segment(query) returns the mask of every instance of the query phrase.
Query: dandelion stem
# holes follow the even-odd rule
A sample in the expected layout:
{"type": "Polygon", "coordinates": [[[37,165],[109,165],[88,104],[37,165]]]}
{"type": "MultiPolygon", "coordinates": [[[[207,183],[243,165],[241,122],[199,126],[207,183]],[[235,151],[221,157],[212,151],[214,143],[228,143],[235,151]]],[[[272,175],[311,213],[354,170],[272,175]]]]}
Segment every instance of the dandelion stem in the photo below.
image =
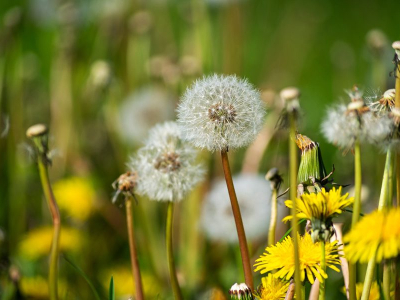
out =
{"type": "MultiPolygon", "coordinates": [[[[393,178],[393,170],[394,158],[395,154],[394,154],[392,149],[389,149],[387,153],[384,172],[381,189],[381,193],[379,199],[378,210],[383,210],[388,204],[390,195],[392,195],[392,191],[390,191],[391,186],[390,182],[393,178]]],[[[374,270],[376,262],[376,254],[368,261],[367,271],[365,277],[363,290],[361,300],[367,300],[369,297],[371,285],[373,280],[374,270]]]]}
{"type": "Polygon", "coordinates": [[[383,266],[383,287],[384,299],[386,300],[390,300],[390,291],[391,273],[390,262],[389,260],[385,260],[383,266]]]}
{"type": "MultiPolygon", "coordinates": [[[[359,140],[356,140],[354,148],[354,154],[355,176],[355,198],[353,206],[352,223],[352,229],[358,221],[361,210],[361,191],[362,181],[361,158],[361,149],[359,140]]],[[[350,278],[349,287],[349,292],[350,300],[356,300],[356,283],[357,279],[356,276],[357,264],[349,264],[349,274],[350,278]]]]}
{"type": "MultiPolygon", "coordinates": [[[[400,108],[400,70],[399,66],[396,65],[396,74],[395,93],[395,106],[396,108],[400,108]]],[[[397,153],[396,172],[396,186],[397,190],[396,199],[397,206],[400,207],[400,155],[398,154],[397,153]]]]}
{"type": "Polygon", "coordinates": [[[134,233],[134,229],[132,209],[132,200],[130,196],[127,196],[125,200],[126,211],[127,225],[129,242],[129,246],[131,262],[132,272],[136,295],[136,299],[140,300],[144,299],[143,289],[138,258],[135,240],[134,233]]]}
{"type": "Polygon", "coordinates": [[[365,276],[363,290],[362,295],[360,300],[368,300],[373,279],[374,272],[376,260],[376,254],[372,257],[368,263],[366,274],[365,276]]]}
{"type": "Polygon", "coordinates": [[[277,218],[277,194],[278,192],[276,188],[273,188],[272,192],[271,203],[271,216],[269,229],[268,240],[268,245],[270,246],[275,244],[275,234],[277,218]]]}
{"type": "Polygon", "coordinates": [[[295,284],[296,300],[302,300],[301,289],[300,261],[299,256],[299,248],[297,235],[298,231],[298,225],[296,212],[297,208],[296,202],[297,190],[297,147],[295,142],[296,128],[296,123],[295,116],[292,112],[290,115],[290,135],[289,142],[290,182],[290,199],[293,199],[293,205],[291,211],[292,216],[291,225],[293,229],[292,232],[292,236],[294,244],[295,271],[295,284]]]}
{"type": "Polygon", "coordinates": [[[175,265],[174,261],[172,236],[173,226],[173,220],[174,202],[170,201],[168,204],[167,212],[166,231],[166,243],[168,263],[171,284],[175,298],[175,299],[179,300],[183,299],[182,293],[180,288],[176,273],[175,265]]]}
{"type": "Polygon", "coordinates": [[[222,164],[223,168],[228,191],[231,203],[232,209],[237,231],[243,267],[244,271],[245,281],[246,285],[252,290],[254,290],[253,280],[249,254],[246,237],[244,229],[241,215],[239,206],[234,187],[228,158],[227,151],[221,151],[222,164]]]}
{"type": "Polygon", "coordinates": [[[50,300],[58,300],[58,260],[59,244],[61,224],[59,211],[58,206],[53,193],[50,183],[48,171],[47,166],[47,158],[45,153],[39,156],[38,161],[38,165],[41,182],[44,193],[51,213],[53,224],[53,235],[50,253],[49,280],[49,294],[50,300]]]}
{"type": "MultiPolygon", "coordinates": [[[[325,272],[326,272],[326,268],[325,249],[325,241],[320,241],[321,251],[321,269],[325,272]]],[[[319,295],[319,300],[325,300],[325,278],[321,276],[322,277],[322,281],[320,282],[319,295]]]]}

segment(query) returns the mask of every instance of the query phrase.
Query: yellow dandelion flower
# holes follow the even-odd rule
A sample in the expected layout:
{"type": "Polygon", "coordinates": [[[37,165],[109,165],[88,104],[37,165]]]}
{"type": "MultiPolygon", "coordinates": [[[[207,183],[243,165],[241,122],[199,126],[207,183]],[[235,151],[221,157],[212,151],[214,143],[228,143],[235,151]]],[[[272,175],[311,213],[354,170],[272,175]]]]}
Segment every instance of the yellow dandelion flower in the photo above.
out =
{"type": "MultiPolygon", "coordinates": [[[[378,285],[376,281],[374,281],[371,286],[370,292],[368,300],[379,300],[380,298],[379,286],[378,285]]],[[[356,299],[359,300],[361,299],[364,283],[357,283],[356,286],[356,299]]],[[[346,293],[346,289],[344,286],[342,290],[345,295],[346,293]]]]}
{"type": "Polygon", "coordinates": [[[95,191],[89,179],[78,177],[72,177],[70,178],[64,179],[57,182],[53,185],[53,190],[58,204],[61,210],[65,211],[68,215],[77,220],[82,221],[86,220],[90,215],[93,212],[95,195],[95,191]]]}
{"type": "MultiPolygon", "coordinates": [[[[53,228],[49,226],[32,230],[25,236],[19,244],[19,251],[20,255],[29,259],[36,259],[42,256],[48,255],[50,251],[53,234],[53,228]]],[[[80,231],[76,229],[70,228],[62,227],[60,237],[60,251],[73,252],[78,252],[81,247],[83,240],[80,231]]]]}
{"type": "MultiPolygon", "coordinates": [[[[49,291],[48,282],[45,278],[40,276],[28,277],[22,276],[19,284],[22,294],[27,297],[37,299],[49,299],[49,291]]],[[[60,296],[65,295],[67,288],[66,282],[63,280],[58,280],[58,291],[60,296]]]]}
{"type": "Polygon", "coordinates": [[[376,261],[380,263],[383,259],[387,259],[398,256],[400,252],[400,208],[393,208],[387,211],[376,211],[362,218],[348,234],[344,236],[345,247],[344,249],[346,258],[353,263],[357,262],[366,263],[376,254],[376,261]]]}
{"type": "MultiPolygon", "coordinates": [[[[348,197],[349,194],[341,195],[342,187],[339,187],[339,189],[333,188],[328,192],[323,187],[320,193],[303,194],[300,198],[296,198],[297,212],[297,217],[312,220],[318,219],[321,220],[326,220],[331,218],[336,215],[341,214],[344,208],[350,205],[355,201],[353,197],[348,197]]],[[[285,205],[290,208],[294,207],[293,206],[293,200],[286,200],[285,205]]],[[[284,218],[283,221],[285,222],[293,218],[291,215],[284,218]]]]}
{"type": "MultiPolygon", "coordinates": [[[[135,289],[133,281],[132,272],[130,268],[125,266],[117,266],[102,272],[100,279],[105,289],[108,289],[111,276],[113,276],[113,279],[115,288],[115,292],[117,299],[126,299],[135,294],[135,289]]],[[[144,294],[149,298],[154,298],[160,295],[161,288],[160,284],[155,277],[147,273],[141,273],[144,294]]]]}
{"type": "Polygon", "coordinates": [[[258,289],[258,293],[257,297],[262,300],[278,300],[285,299],[288,288],[290,283],[288,281],[284,281],[275,277],[271,274],[266,275],[268,276],[262,278],[262,283],[260,287],[258,289]]]}
{"type": "MultiPolygon", "coordinates": [[[[294,247],[293,242],[290,236],[287,236],[282,242],[278,242],[276,245],[267,247],[264,253],[260,258],[256,260],[255,271],[260,271],[261,274],[273,271],[277,271],[273,275],[288,281],[293,275],[295,270],[294,253],[294,247]]],[[[310,234],[306,234],[301,237],[298,234],[299,244],[299,249],[301,276],[301,280],[304,281],[306,274],[309,281],[313,284],[315,276],[320,282],[323,278],[327,278],[326,272],[321,269],[320,264],[322,257],[319,242],[313,243],[310,234]]],[[[330,243],[326,243],[325,252],[326,266],[338,272],[340,271],[334,264],[340,264],[337,241],[330,243]]]]}

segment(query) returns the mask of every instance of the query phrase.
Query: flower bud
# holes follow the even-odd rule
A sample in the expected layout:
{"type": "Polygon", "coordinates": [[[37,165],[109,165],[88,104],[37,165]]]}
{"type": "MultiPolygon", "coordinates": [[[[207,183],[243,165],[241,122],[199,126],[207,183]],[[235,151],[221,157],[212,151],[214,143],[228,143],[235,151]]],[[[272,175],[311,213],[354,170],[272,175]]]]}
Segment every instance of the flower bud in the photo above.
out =
{"type": "Polygon", "coordinates": [[[231,297],[231,299],[253,300],[254,298],[251,289],[244,283],[239,284],[235,283],[231,288],[229,292],[231,297]]]}

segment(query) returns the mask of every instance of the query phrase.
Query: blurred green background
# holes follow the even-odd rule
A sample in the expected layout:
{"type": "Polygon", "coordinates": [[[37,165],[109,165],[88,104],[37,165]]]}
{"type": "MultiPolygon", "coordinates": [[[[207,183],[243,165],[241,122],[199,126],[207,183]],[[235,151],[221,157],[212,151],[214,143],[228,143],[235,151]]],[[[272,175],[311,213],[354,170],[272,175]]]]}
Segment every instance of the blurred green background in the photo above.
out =
{"type": "MultiPolygon", "coordinates": [[[[393,70],[391,42],[399,38],[400,28],[398,21],[400,1],[293,1],[219,0],[195,1],[149,0],[145,1],[105,0],[56,1],[48,0],[15,1],[0,2],[0,299],[8,299],[15,291],[16,281],[27,299],[46,299],[47,253],[50,236],[47,229],[51,222],[39,182],[38,174],[25,133],[27,128],[37,122],[50,126],[52,157],[51,178],[62,210],[63,224],[69,232],[64,234],[63,250],[93,281],[98,289],[106,290],[109,279],[113,273],[118,295],[129,295],[132,289],[129,268],[129,259],[123,207],[110,204],[113,193],[111,184],[126,168],[126,162],[146,137],[147,130],[157,122],[175,118],[174,110],[181,94],[192,81],[204,74],[221,73],[245,77],[261,91],[269,112],[266,122],[268,145],[257,170],[262,174],[276,165],[287,180],[287,133],[274,127],[281,107],[277,94],[285,86],[298,86],[302,92],[301,103],[303,111],[300,132],[320,143],[326,166],[336,165],[335,180],[343,184],[353,184],[352,154],[343,152],[326,143],[319,130],[328,104],[346,99],[345,91],[357,83],[368,95],[394,87],[394,80],[388,73],[393,70]]],[[[176,233],[177,264],[186,299],[209,299],[207,291],[218,286],[225,295],[231,285],[242,278],[240,265],[237,261],[237,246],[208,242],[198,230],[197,224],[202,198],[208,188],[207,181],[179,206],[176,233]]],[[[134,208],[138,242],[144,276],[145,287],[150,299],[172,299],[168,281],[163,244],[165,205],[140,199],[140,204],[134,208]]],[[[363,146],[363,182],[370,193],[364,210],[373,209],[378,194],[383,166],[383,155],[371,146],[363,146]]],[[[92,295],[85,281],[61,258],[60,280],[64,299],[91,299],[92,295]]],[[[327,294],[334,300],[344,296],[337,288],[342,286],[341,278],[332,274],[327,294]]],[[[233,153],[233,170],[240,173],[246,153],[245,149],[233,153]]],[[[252,246],[253,259],[257,258],[266,245],[266,239],[252,246]]],[[[208,175],[209,181],[221,173],[217,162],[208,175]]],[[[203,153],[213,167],[213,156],[203,153]]],[[[215,300],[225,298],[213,290],[215,300]]]]}

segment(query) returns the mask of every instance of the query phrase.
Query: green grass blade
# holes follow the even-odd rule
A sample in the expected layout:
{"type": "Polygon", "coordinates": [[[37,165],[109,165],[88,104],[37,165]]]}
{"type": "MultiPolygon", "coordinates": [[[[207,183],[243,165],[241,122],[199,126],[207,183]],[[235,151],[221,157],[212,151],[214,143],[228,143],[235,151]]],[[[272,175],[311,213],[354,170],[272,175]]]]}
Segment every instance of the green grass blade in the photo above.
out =
{"type": "Polygon", "coordinates": [[[109,300],[115,300],[115,294],[114,287],[113,276],[111,276],[109,291],[109,300]]]}
{"type": "Polygon", "coordinates": [[[101,298],[98,293],[94,286],[90,280],[80,267],[79,267],[68,258],[67,256],[63,255],[63,257],[78,273],[83,277],[90,287],[93,292],[93,293],[95,296],[96,300],[101,300],[101,298]]]}

